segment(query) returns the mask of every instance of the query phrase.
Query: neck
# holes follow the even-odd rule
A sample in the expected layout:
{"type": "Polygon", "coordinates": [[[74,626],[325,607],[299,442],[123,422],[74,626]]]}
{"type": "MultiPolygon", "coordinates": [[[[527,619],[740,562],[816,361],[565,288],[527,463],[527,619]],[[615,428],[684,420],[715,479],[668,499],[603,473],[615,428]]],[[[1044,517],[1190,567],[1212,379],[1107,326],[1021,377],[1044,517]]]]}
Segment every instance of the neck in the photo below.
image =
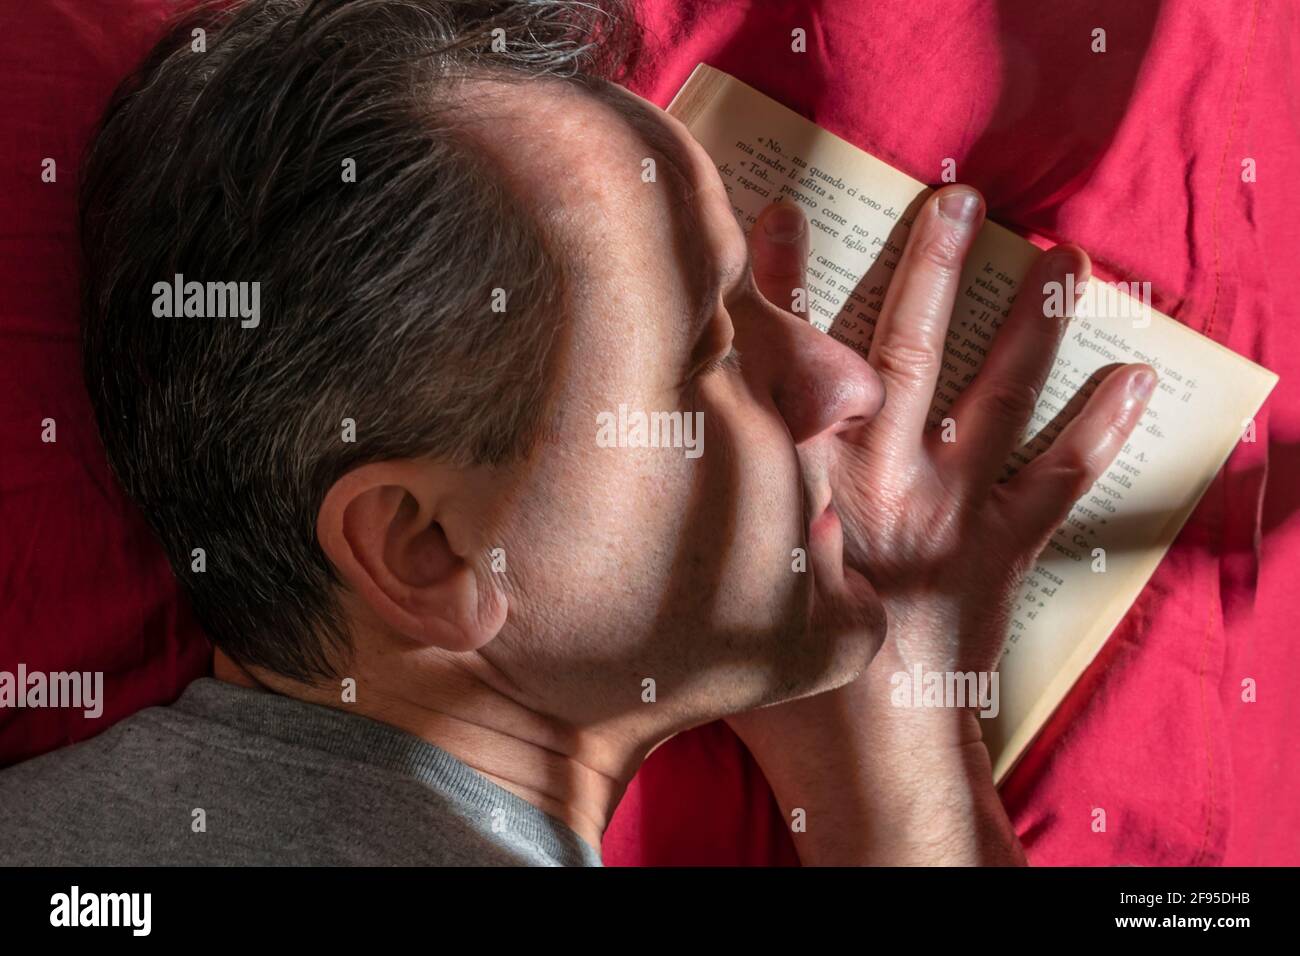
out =
{"type": "Polygon", "coordinates": [[[632,743],[623,733],[577,730],[522,706],[509,695],[501,680],[477,654],[472,664],[419,668],[403,657],[395,659],[394,673],[348,673],[356,679],[355,701],[342,701],[340,691],[329,685],[307,685],[256,669],[244,669],[217,649],[214,660],[214,678],[358,714],[393,726],[443,749],[490,780],[561,821],[598,850],[608,822],[634,772],[651,747],[632,743]]]}

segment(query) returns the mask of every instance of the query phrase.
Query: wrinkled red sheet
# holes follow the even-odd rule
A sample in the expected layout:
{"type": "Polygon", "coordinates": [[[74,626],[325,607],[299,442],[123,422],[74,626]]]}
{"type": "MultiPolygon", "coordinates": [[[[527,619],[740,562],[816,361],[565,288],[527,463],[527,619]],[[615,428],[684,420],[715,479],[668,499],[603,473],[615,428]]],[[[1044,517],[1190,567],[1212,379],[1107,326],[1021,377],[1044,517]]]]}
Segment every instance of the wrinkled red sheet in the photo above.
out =
{"type": "MultiPolygon", "coordinates": [[[[1104,274],[1152,281],[1156,307],[1283,375],[1257,423],[1258,443],[1240,445],[1123,625],[1003,790],[1018,829],[1035,863],[1300,864],[1300,766],[1296,742],[1300,657],[1292,641],[1300,542],[1300,397],[1295,272],[1299,227],[1300,110],[1293,64],[1300,56],[1300,27],[1294,7],[1279,0],[1206,0],[1196,4],[1118,0],[1052,6],[1033,0],[945,0],[725,3],[645,0],[649,55],[634,88],[663,106],[701,59],[734,74],[922,180],[935,182],[943,158],[955,158],[960,178],[984,190],[993,218],[1030,234],[1084,243],[1104,274]],[[1240,701],[1245,676],[1258,682],[1258,702],[1240,701]],[[1107,810],[1106,834],[1089,829],[1095,806],[1107,810]],[[790,52],[794,28],[806,30],[807,53],[790,52]],[[1257,182],[1240,180],[1244,158],[1255,160],[1257,182]],[[1106,29],[1106,53],[1090,51],[1097,27],[1106,29]]],[[[78,157],[109,91],[155,37],[167,0],[46,0],[11,11],[0,34],[0,177],[0,513],[0,668],[105,670],[107,710],[98,722],[61,710],[0,711],[0,763],[11,762],[96,733],[141,707],[169,701],[208,666],[208,648],[177,592],[159,548],[107,472],[79,376],[73,191],[78,157]],[[57,182],[41,182],[42,160],[57,160],[57,182]],[[57,442],[40,440],[46,418],[56,421],[57,442]]],[[[603,848],[610,864],[793,862],[793,848],[759,771],[724,725],[714,724],[676,737],[652,754],[616,815],[603,848]]]]}
{"type": "MultiPolygon", "coordinates": [[[[1118,632],[1002,791],[1033,862],[1137,864],[1300,863],[1299,648],[1293,643],[1300,536],[1297,439],[1300,435],[1296,270],[1300,109],[1296,81],[1300,29],[1294,4],[1237,0],[1044,4],[1040,0],[698,3],[652,3],[652,59],[634,86],[664,106],[699,60],[723,69],[925,182],[938,182],[943,158],[955,158],[959,178],[986,193],[991,218],[1030,234],[1081,242],[1111,277],[1151,280],[1157,308],[1280,373],[1281,383],[1258,420],[1258,443],[1241,445],[1118,632]],[[1107,810],[1107,833],[1090,830],[1095,806],[1107,810]],[[1258,683],[1258,702],[1241,702],[1244,677],[1258,683]],[[1242,159],[1255,159],[1256,183],[1242,183],[1242,159]],[[791,52],[795,28],[806,31],[807,53],[791,52]],[[1106,53],[1092,53],[1093,29],[1105,29],[1106,53]]],[[[607,862],[750,862],[790,858],[788,840],[760,778],[729,731],[717,724],[677,738],[653,754],[617,815],[605,845],[607,862]]]]}

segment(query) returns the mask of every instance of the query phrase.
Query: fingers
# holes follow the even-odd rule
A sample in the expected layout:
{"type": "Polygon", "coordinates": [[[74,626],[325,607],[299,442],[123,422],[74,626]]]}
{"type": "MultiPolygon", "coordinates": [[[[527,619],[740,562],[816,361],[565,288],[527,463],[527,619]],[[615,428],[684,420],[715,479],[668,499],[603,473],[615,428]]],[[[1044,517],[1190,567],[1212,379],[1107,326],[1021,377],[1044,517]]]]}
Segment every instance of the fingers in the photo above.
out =
{"type": "Polygon", "coordinates": [[[1030,540],[1041,541],[1064,521],[1075,501],[1086,492],[1110,465],[1139,421],[1155,387],[1156,373],[1147,365],[1128,365],[1115,370],[1101,382],[1079,414],[1068,423],[1049,448],[1027,465],[1006,485],[1001,486],[1008,511],[1008,525],[1024,529],[1030,540]]]}
{"type": "Polygon", "coordinates": [[[1090,261],[1082,249],[1073,245],[1060,245],[1039,257],[1028,273],[1008,317],[999,330],[983,366],[952,408],[951,416],[956,424],[956,442],[934,444],[935,458],[952,473],[955,482],[971,487],[985,487],[998,477],[1010,453],[1019,446],[1079,297],[1090,273],[1090,261]]]}
{"type": "Polygon", "coordinates": [[[810,247],[810,237],[805,216],[795,203],[781,201],[771,205],[760,214],[749,235],[755,282],[760,292],[773,304],[806,318],[808,311],[805,271],[810,247]]]}
{"type": "Polygon", "coordinates": [[[979,193],[969,187],[955,186],[942,188],[920,208],[888,290],[874,334],[868,359],[885,383],[886,403],[876,423],[888,440],[919,444],[936,386],[949,323],[958,289],[964,259],[983,221],[984,205],[979,193]]]}

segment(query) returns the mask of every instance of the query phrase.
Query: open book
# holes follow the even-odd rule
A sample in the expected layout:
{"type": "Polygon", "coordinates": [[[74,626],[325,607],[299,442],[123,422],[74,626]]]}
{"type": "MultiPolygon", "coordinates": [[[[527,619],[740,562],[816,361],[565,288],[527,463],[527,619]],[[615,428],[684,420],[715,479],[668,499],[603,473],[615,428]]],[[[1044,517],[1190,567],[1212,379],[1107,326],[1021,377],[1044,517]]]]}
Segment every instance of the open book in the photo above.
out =
{"type": "MultiPolygon", "coordinates": [[[[1252,419],[1278,379],[1276,375],[1150,308],[1149,284],[1106,284],[1093,279],[1080,301],[1021,447],[1006,464],[1008,476],[1048,445],[1080,398],[1095,387],[1094,372],[1118,362],[1146,362],[1158,371],[1160,383],[1131,439],[1103,477],[1081,499],[1045,549],[1018,596],[1000,669],[1000,713],[983,724],[997,782],[1001,782],[1130,608],[1238,440],[1254,440],[1252,419]]],[[[866,355],[885,290],[906,240],[910,220],[931,189],[720,71],[700,64],[668,108],[688,127],[716,164],[742,224],[747,230],[763,207],[783,196],[801,204],[813,227],[807,283],[810,316],[815,325],[866,355]]],[[[968,259],[951,323],[931,423],[940,424],[957,394],[972,379],[1038,250],[1030,242],[991,222],[985,224],[968,259]]]]}

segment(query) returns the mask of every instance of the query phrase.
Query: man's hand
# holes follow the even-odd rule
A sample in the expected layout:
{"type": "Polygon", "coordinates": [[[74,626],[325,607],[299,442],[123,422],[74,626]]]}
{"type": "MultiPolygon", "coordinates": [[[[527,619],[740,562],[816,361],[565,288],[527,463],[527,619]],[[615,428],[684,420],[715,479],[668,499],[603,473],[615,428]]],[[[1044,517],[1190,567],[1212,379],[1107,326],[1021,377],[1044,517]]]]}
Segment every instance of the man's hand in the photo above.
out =
{"type": "MultiPolygon", "coordinates": [[[[1112,461],[1139,420],[1155,384],[1155,372],[1144,365],[1113,368],[1050,447],[1007,482],[999,482],[1003,465],[1021,440],[1069,320],[1045,315],[1043,285],[1073,275],[1078,290],[1089,275],[1089,259],[1077,246],[1058,246],[1036,261],[982,368],[949,412],[949,429],[926,429],[965,256],[983,221],[983,203],[973,189],[955,186],[940,190],[920,208],[882,308],[868,358],[885,384],[885,406],[875,419],[839,437],[846,443],[832,486],[845,533],[845,561],[872,581],[886,607],[890,629],[880,653],[860,679],[834,692],[745,714],[728,720],[763,766],[783,806],[806,810],[808,831],[795,839],[804,862],[963,863],[1022,861],[1021,852],[992,785],[991,770],[975,714],[967,710],[912,710],[890,706],[891,675],[919,665],[926,671],[992,671],[1001,656],[1011,605],[1023,578],[1072,505],[1112,461]]],[[[776,241],[764,227],[783,212],[769,206],[751,232],[757,286],[773,303],[789,309],[802,284],[809,240],[776,241]]]]}

